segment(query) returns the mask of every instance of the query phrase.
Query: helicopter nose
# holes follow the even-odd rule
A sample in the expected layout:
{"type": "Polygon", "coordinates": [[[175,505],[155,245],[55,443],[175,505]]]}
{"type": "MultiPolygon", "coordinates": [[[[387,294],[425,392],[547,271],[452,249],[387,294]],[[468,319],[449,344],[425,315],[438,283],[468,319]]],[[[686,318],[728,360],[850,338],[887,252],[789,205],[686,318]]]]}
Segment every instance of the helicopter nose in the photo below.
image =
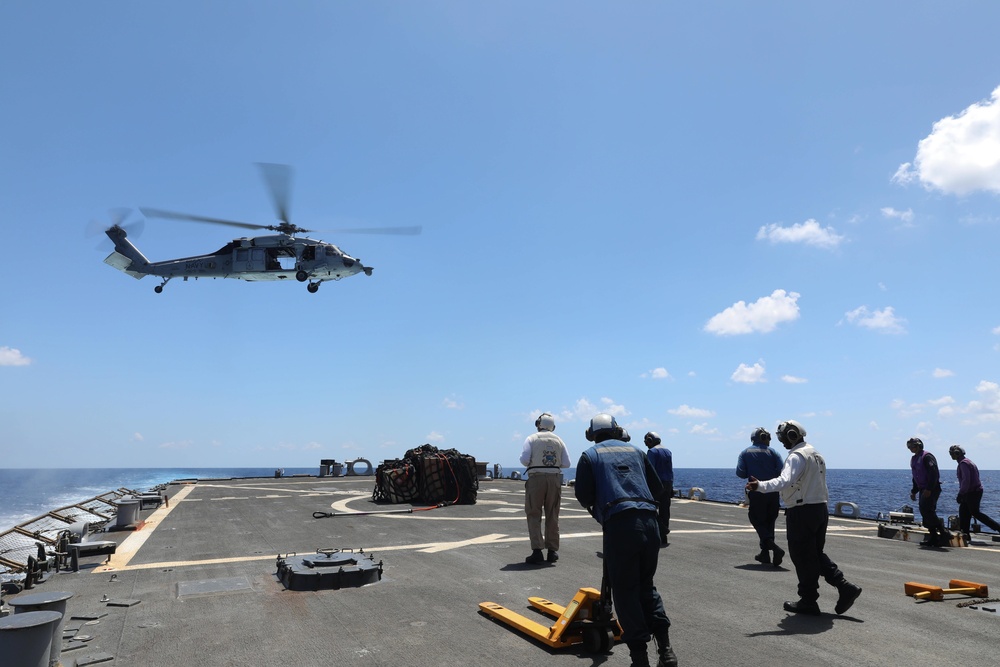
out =
{"type": "Polygon", "coordinates": [[[346,255],[342,257],[342,261],[345,267],[349,268],[353,267],[357,260],[346,255]]]}

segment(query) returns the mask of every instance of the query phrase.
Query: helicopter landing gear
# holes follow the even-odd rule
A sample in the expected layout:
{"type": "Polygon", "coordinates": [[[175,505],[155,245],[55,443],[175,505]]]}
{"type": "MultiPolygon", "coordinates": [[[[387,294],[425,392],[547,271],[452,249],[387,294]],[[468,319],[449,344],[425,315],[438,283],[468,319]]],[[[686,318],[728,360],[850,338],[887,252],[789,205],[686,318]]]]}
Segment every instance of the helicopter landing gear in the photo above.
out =
{"type": "Polygon", "coordinates": [[[296,272],[296,277],[297,281],[302,282],[306,282],[308,279],[308,273],[301,269],[296,272]]]}
{"type": "Polygon", "coordinates": [[[164,278],[163,282],[155,287],[154,288],[154,292],[158,294],[163,292],[163,287],[169,282],[170,278],[168,277],[169,278],[164,278]]]}
{"type": "Polygon", "coordinates": [[[315,293],[319,290],[320,283],[316,282],[316,283],[311,282],[307,285],[307,289],[309,293],[315,293]]]}

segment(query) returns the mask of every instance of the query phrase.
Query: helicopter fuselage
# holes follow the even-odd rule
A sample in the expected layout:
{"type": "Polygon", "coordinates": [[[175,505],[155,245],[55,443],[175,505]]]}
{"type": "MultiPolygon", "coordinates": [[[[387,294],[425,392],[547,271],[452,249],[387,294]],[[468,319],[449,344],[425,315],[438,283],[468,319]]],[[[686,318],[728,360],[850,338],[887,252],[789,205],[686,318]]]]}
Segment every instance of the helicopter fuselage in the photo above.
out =
{"type": "Polygon", "coordinates": [[[165,280],[155,291],[160,292],[168,280],[175,278],[230,278],[251,281],[276,281],[293,279],[302,282],[309,281],[309,291],[315,292],[321,282],[340,279],[362,273],[371,274],[371,268],[365,266],[358,260],[344,253],[335,245],[317,240],[284,234],[236,239],[210,254],[153,262],[148,261],[128,239],[125,230],[116,225],[105,231],[115,244],[115,250],[104,261],[110,265],[138,279],[148,275],[161,277],[165,280]]]}

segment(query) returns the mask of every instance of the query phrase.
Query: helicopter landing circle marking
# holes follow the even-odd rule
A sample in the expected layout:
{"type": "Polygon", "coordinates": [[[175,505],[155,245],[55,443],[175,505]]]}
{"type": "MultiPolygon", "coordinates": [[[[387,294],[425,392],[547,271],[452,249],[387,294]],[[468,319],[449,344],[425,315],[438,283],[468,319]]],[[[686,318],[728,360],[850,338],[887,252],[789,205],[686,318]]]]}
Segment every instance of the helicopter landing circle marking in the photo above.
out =
{"type": "MultiPolygon", "coordinates": [[[[511,511],[512,507],[505,508],[499,507],[493,511],[510,515],[506,516],[480,517],[462,517],[446,516],[435,511],[441,507],[433,510],[426,510],[419,508],[413,508],[413,513],[402,512],[407,508],[398,507],[394,510],[392,506],[371,510],[357,510],[349,508],[349,503],[361,499],[367,499],[371,497],[367,493],[363,495],[357,495],[340,500],[331,504],[331,508],[335,513],[347,515],[353,514],[400,519],[443,521],[524,521],[523,504],[517,503],[519,515],[514,515],[511,511]],[[393,514],[379,514],[380,511],[398,511],[393,514]]],[[[579,508],[561,507],[560,514],[560,519],[570,519],[585,518],[589,520],[593,520],[589,513],[579,508]]],[[[500,504],[494,501],[489,504],[500,504]]]]}

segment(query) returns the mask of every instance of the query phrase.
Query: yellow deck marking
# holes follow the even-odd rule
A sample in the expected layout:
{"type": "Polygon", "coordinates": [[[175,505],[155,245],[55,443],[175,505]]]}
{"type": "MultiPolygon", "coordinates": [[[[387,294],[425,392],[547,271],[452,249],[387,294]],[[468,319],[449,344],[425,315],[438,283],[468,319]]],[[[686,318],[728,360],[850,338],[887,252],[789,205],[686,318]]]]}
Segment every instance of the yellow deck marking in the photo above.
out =
{"type": "Polygon", "coordinates": [[[104,572],[124,569],[137,552],[151,535],[157,526],[166,518],[178,502],[182,502],[193,490],[194,486],[184,486],[157,509],[146,519],[141,528],[130,535],[116,548],[116,552],[112,554],[107,565],[96,568],[92,572],[104,572]],[[166,506],[172,501],[173,506],[166,506]]]}

